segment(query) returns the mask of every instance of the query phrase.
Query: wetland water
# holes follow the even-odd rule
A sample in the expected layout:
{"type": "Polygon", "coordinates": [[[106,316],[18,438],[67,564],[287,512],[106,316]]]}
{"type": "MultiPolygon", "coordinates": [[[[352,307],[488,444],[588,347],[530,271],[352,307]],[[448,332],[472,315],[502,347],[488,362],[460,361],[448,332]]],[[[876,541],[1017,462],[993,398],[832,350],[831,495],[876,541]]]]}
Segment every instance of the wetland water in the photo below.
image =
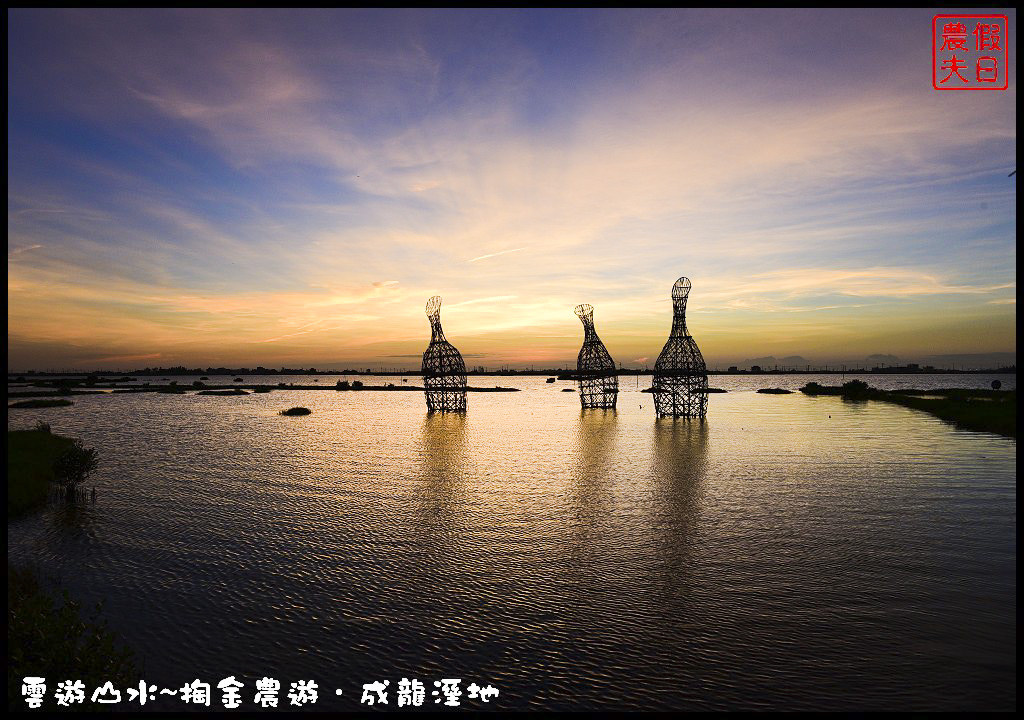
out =
{"type": "MultiPolygon", "coordinates": [[[[756,394],[756,388],[840,383],[839,376],[710,376],[709,384],[731,392],[711,395],[707,422],[655,420],[649,378],[622,377],[618,411],[581,413],[577,396],[540,377],[470,377],[471,385],[519,387],[522,393],[470,393],[468,416],[427,416],[422,393],[294,391],[228,397],[155,394],[74,396],[74,407],[8,411],[10,429],[29,427],[39,420],[100,450],[96,505],[48,510],[8,525],[9,559],[37,563],[86,604],[104,600],[106,618],[143,660],[143,676],[164,688],[239,677],[247,709],[259,677],[280,679],[282,703],[290,681],[313,678],[323,690],[315,709],[357,710],[362,683],[388,679],[390,704],[399,678],[418,678],[428,686],[443,677],[500,688],[487,708],[760,709],[902,710],[1015,709],[1016,442],[1002,436],[958,430],[930,415],[887,403],[845,403],[839,398],[756,394]],[[277,412],[299,404],[314,411],[307,417],[281,417],[277,412]]],[[[870,376],[875,387],[989,387],[987,376],[870,376]]],[[[312,377],[245,377],[245,382],[312,384],[312,377]]],[[[152,709],[181,710],[180,700],[159,699],[152,709]]]]}

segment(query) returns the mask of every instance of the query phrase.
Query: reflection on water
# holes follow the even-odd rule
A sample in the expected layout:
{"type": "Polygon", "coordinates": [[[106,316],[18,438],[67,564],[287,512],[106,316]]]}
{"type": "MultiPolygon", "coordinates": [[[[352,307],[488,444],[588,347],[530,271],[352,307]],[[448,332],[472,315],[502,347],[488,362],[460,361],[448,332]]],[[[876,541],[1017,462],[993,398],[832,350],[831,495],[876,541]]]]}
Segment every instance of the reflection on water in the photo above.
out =
{"type": "Polygon", "coordinates": [[[420,562],[435,583],[445,577],[451,582],[458,571],[458,565],[452,561],[458,556],[458,537],[466,532],[466,470],[467,464],[466,431],[467,417],[460,413],[429,413],[423,419],[417,450],[422,471],[418,481],[411,487],[409,500],[415,511],[411,517],[410,551],[420,557],[420,562]]]}
{"type": "Polygon", "coordinates": [[[421,430],[419,451],[421,460],[424,464],[425,476],[431,483],[440,487],[448,487],[463,483],[466,469],[466,429],[467,415],[460,413],[429,413],[424,416],[421,430]]]}
{"type": "Polygon", "coordinates": [[[697,491],[703,482],[706,469],[709,432],[709,421],[704,419],[672,418],[659,418],[652,421],[653,437],[652,459],[654,476],[658,481],[658,486],[666,488],[666,500],[670,500],[681,493],[688,496],[697,491]]]}
{"type": "Polygon", "coordinates": [[[700,529],[700,513],[706,479],[709,430],[709,421],[704,419],[676,418],[659,418],[653,422],[652,472],[654,503],[657,513],[651,524],[658,536],[655,540],[660,557],[664,563],[662,587],[668,596],[664,601],[669,602],[671,597],[689,597],[693,573],[693,555],[700,529]]]}
{"type": "Polygon", "coordinates": [[[235,675],[249,686],[266,674],[286,682],[312,677],[324,688],[318,710],[355,710],[360,684],[378,679],[457,677],[501,688],[496,707],[564,709],[1009,709],[1015,706],[1015,440],[955,429],[930,415],[883,403],[845,404],[838,398],[758,395],[749,390],[711,396],[707,421],[654,419],[648,396],[635,393],[615,411],[580,411],[578,397],[541,378],[516,378],[519,394],[478,394],[468,415],[426,413],[421,394],[282,391],[245,396],[145,395],[80,396],[72,407],[31,410],[10,418],[20,428],[42,420],[100,450],[96,505],[59,507],[8,525],[9,558],[40,561],[86,605],[104,599],[109,621],[144,659],[146,679],[166,687],[235,675]],[[276,412],[298,404],[312,409],[310,417],[284,419],[276,412]]]}
{"type": "Polygon", "coordinates": [[[94,508],[93,501],[85,494],[81,494],[76,499],[70,500],[60,497],[52,497],[50,501],[51,505],[50,515],[55,525],[64,529],[72,536],[87,536],[92,534],[94,530],[94,508]]]}
{"type": "Polygon", "coordinates": [[[589,408],[580,410],[578,419],[572,438],[572,480],[569,500],[577,535],[571,548],[578,551],[585,551],[589,539],[595,540],[601,524],[607,517],[614,500],[612,477],[607,471],[616,449],[617,416],[616,410],[589,408]]]}

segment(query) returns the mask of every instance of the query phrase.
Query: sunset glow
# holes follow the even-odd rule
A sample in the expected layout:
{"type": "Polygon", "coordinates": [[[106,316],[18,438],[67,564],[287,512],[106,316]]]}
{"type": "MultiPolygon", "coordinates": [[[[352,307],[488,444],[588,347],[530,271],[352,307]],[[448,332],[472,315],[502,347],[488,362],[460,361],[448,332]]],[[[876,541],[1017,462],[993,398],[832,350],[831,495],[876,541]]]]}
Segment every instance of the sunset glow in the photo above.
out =
{"type": "Polygon", "coordinates": [[[627,366],[653,364],[671,323],[670,287],[681,274],[692,279],[689,325],[712,368],[760,356],[801,356],[811,362],[856,362],[880,352],[911,362],[942,355],[1015,352],[1015,71],[1005,92],[940,93],[930,86],[930,9],[893,12],[883,25],[875,13],[542,11],[412,12],[12,11],[9,15],[8,360],[12,369],[219,365],[416,367],[430,334],[422,306],[432,294],[444,296],[445,332],[472,365],[548,366],[574,362],[582,337],[573,306],[593,303],[598,331],[615,360],[627,366]]]}

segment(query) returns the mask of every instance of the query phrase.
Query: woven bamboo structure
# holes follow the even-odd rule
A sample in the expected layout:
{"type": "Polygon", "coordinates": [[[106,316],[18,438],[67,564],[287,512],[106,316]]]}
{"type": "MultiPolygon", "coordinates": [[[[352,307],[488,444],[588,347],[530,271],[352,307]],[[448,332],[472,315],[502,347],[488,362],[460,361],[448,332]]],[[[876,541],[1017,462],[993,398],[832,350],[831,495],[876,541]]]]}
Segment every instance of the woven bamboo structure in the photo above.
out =
{"type": "Polygon", "coordinates": [[[422,368],[428,412],[465,412],[467,379],[465,363],[459,351],[445,339],[440,319],[441,296],[434,296],[428,300],[425,311],[431,326],[431,340],[422,358],[422,368]]]}
{"type": "Polygon", "coordinates": [[[618,382],[615,364],[596,331],[593,318],[593,307],[588,304],[581,304],[575,307],[575,312],[582,322],[584,329],[584,340],[578,355],[577,376],[580,402],[583,408],[592,408],[615,409],[618,390],[618,382]]]}
{"type": "Polygon", "coordinates": [[[660,417],[675,417],[704,418],[707,412],[708,386],[706,364],[694,339],[688,332],[686,324],[686,305],[692,282],[687,278],[682,276],[674,283],[671,294],[673,305],[673,321],[670,335],[655,364],[653,386],[656,414],[660,417]]]}

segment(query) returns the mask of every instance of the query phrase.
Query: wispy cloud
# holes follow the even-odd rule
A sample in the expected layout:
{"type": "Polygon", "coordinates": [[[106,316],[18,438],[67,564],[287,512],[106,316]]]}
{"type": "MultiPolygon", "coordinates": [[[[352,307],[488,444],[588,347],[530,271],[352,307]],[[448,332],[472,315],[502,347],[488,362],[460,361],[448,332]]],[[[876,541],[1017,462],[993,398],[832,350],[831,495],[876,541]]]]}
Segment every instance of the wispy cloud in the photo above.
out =
{"type": "Polygon", "coordinates": [[[481,260],[521,251],[527,249],[523,247],[521,248],[512,249],[483,255],[471,259],[467,261],[471,263],[481,260]]]}
{"type": "Polygon", "coordinates": [[[9,251],[9,257],[15,256],[21,253],[36,249],[43,247],[41,244],[32,244],[34,245],[29,245],[15,248],[9,251]]]}

